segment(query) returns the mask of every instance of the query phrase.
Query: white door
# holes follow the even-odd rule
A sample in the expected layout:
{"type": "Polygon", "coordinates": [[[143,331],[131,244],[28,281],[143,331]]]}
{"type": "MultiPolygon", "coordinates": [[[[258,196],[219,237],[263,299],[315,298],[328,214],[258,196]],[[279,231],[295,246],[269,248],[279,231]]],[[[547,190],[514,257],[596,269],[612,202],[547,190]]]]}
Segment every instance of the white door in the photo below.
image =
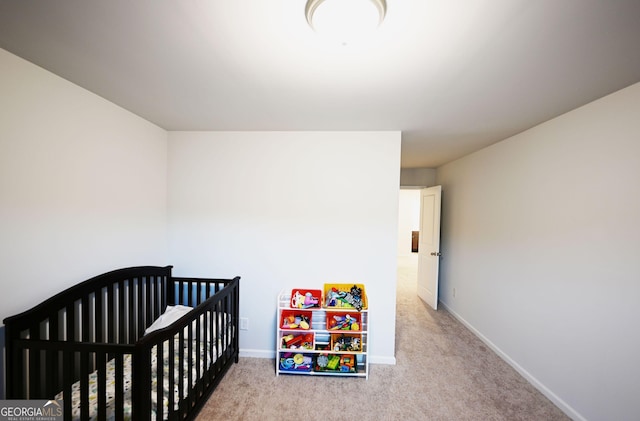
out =
{"type": "Polygon", "coordinates": [[[421,190],[421,211],[418,256],[418,275],[417,290],[418,296],[434,309],[437,309],[438,299],[438,282],[440,254],[440,225],[441,203],[441,186],[435,186],[421,190]]]}

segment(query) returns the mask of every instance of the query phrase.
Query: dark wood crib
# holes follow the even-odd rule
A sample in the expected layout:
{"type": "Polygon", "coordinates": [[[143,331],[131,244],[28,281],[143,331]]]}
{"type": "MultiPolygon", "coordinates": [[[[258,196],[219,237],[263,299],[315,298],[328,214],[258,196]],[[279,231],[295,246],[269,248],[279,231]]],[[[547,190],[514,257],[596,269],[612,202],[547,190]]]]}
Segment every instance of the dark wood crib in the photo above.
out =
{"type": "Polygon", "coordinates": [[[172,277],[172,266],[163,267],[146,266],[121,269],[100,275],[67,289],[25,312],[5,319],[7,399],[63,399],[64,419],[96,420],[186,420],[193,419],[233,363],[238,361],[239,279],[212,279],[172,277]],[[144,335],[145,330],[164,313],[168,306],[176,305],[195,307],[169,326],[144,335]]]}

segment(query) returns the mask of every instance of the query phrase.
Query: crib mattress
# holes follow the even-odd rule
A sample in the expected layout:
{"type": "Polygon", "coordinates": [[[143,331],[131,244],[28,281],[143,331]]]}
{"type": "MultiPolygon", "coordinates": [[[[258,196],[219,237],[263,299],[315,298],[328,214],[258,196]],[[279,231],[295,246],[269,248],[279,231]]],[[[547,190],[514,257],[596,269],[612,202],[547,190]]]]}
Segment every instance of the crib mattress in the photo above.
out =
{"type": "MultiPolygon", "coordinates": [[[[174,358],[174,371],[173,375],[175,388],[172,392],[174,395],[175,409],[177,409],[179,400],[179,346],[184,347],[183,362],[184,385],[183,396],[187,396],[188,390],[196,384],[197,378],[196,363],[189,367],[188,350],[188,341],[180,341],[176,336],[174,340],[174,356],[169,356],[168,341],[163,344],[163,403],[164,420],[168,417],[169,391],[169,359],[174,358]],[[192,384],[188,385],[188,373],[191,368],[192,374],[192,384]]],[[[110,360],[106,366],[106,385],[107,401],[106,416],[107,420],[115,420],[114,406],[115,402],[115,360],[110,360]]],[[[126,354],[123,359],[124,385],[124,420],[131,420],[131,362],[132,358],[130,354],[126,354]]],[[[192,349],[192,361],[198,361],[200,375],[216,360],[210,361],[210,343],[201,342],[198,348],[194,342],[192,349]]],[[[98,396],[98,375],[96,371],[89,375],[89,407],[90,421],[97,420],[98,396]]],[[[72,384],[72,421],[80,420],[80,381],[72,384]]],[[[152,369],[152,394],[151,398],[152,414],[151,420],[156,420],[158,407],[157,392],[158,375],[156,370],[152,369]]],[[[158,367],[157,360],[157,347],[152,347],[152,367],[158,367]]],[[[218,340],[217,357],[221,356],[223,349],[222,341],[218,340]]],[[[61,392],[54,398],[63,400],[63,393],[61,392]]]]}

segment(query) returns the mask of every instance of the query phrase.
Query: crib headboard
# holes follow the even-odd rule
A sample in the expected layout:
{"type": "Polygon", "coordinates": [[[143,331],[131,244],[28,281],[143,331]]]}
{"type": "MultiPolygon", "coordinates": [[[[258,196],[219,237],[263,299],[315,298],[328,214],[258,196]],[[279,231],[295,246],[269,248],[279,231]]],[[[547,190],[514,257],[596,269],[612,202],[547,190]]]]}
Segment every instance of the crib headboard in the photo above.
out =
{"type": "MultiPolygon", "coordinates": [[[[171,272],[172,267],[141,266],[116,270],[97,276],[69,288],[25,312],[5,319],[6,361],[15,361],[11,343],[23,339],[63,342],[102,344],[133,345],[142,337],[146,328],[162,313],[168,303],[173,303],[175,298],[171,272]]],[[[14,382],[11,388],[8,383],[7,390],[19,390],[22,376],[14,371],[12,364],[7,364],[7,383],[14,382]]]]}

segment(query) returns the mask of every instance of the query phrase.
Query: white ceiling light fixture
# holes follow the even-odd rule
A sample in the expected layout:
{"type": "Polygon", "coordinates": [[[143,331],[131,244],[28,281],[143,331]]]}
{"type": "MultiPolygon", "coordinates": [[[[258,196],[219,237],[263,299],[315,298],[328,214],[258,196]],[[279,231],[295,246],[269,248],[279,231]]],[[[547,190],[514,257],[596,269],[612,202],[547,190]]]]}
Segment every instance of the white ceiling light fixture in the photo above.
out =
{"type": "Polygon", "coordinates": [[[311,28],[318,33],[328,36],[339,41],[344,44],[371,34],[384,20],[386,13],[386,0],[308,0],[305,9],[306,18],[311,28]]]}

